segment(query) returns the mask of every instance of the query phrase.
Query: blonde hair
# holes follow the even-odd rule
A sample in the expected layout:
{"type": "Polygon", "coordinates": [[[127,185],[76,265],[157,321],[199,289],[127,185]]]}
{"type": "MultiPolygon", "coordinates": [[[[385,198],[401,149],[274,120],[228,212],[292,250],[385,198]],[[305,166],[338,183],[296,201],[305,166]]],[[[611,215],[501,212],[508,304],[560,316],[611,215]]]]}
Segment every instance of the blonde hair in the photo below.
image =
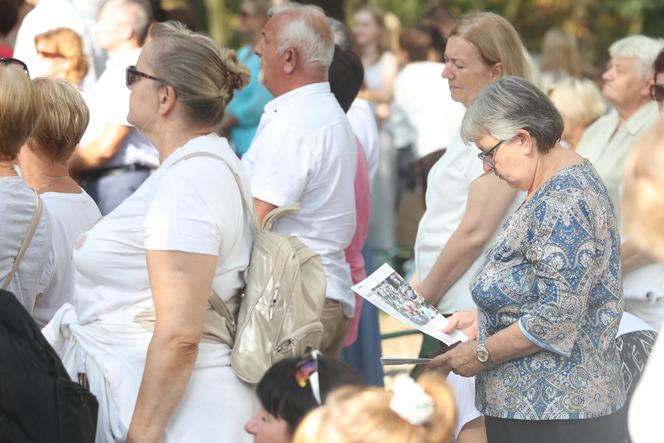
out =
{"type": "Polygon", "coordinates": [[[605,114],[607,107],[597,86],[590,79],[584,79],[566,78],[554,84],[549,93],[549,97],[560,113],[569,119],[587,127],[598,118],[605,114]]]}
{"type": "Polygon", "coordinates": [[[27,141],[27,145],[30,149],[53,162],[59,162],[68,160],[74,152],[76,146],[80,141],[87,127],[89,120],[89,110],[82,97],[76,88],[65,80],[48,78],[38,78],[33,81],[36,93],[44,110],[27,141]]]}
{"type": "Polygon", "coordinates": [[[463,15],[451,32],[448,38],[455,36],[461,37],[477,48],[485,64],[491,66],[501,63],[503,76],[518,76],[530,81],[534,80],[532,71],[525,55],[526,51],[516,30],[506,19],[494,13],[488,12],[476,12],[463,15]]]}
{"type": "Polygon", "coordinates": [[[47,51],[59,54],[65,58],[71,61],[71,65],[65,74],[65,79],[75,85],[79,85],[87,74],[89,69],[89,64],[87,56],[84,52],[83,46],[83,42],[79,34],[68,28],[57,28],[37,35],[34,39],[35,46],[38,50],[45,47],[47,51]]]}
{"type": "Polygon", "coordinates": [[[342,387],[330,394],[324,406],[316,409],[307,416],[298,428],[294,436],[293,443],[439,443],[451,441],[456,421],[455,404],[451,390],[442,379],[440,374],[432,373],[425,373],[418,379],[418,383],[433,400],[435,412],[423,425],[414,425],[402,418],[390,408],[392,393],[378,387],[358,387],[352,386],[342,387]]]}
{"type": "Polygon", "coordinates": [[[21,147],[32,131],[40,115],[40,105],[33,84],[28,75],[19,64],[0,64],[0,160],[11,160],[15,159],[21,147]]]}
{"type": "Polygon", "coordinates": [[[182,24],[175,22],[167,22],[154,25],[150,30],[151,44],[154,50],[150,62],[156,76],[175,89],[178,100],[190,110],[188,117],[193,123],[212,127],[221,121],[226,106],[232,100],[235,90],[243,88],[249,83],[250,72],[247,67],[239,63],[235,52],[221,47],[209,37],[189,31],[182,24]]]}
{"type": "Polygon", "coordinates": [[[542,43],[542,49],[540,67],[542,71],[562,71],[573,77],[577,77],[581,75],[581,60],[577,40],[574,34],[562,28],[555,27],[548,30],[544,36],[542,43]]]}
{"type": "Polygon", "coordinates": [[[642,249],[664,262],[664,207],[664,141],[664,117],[660,117],[650,130],[636,143],[628,158],[625,172],[624,191],[622,202],[622,211],[627,237],[642,249]]]}

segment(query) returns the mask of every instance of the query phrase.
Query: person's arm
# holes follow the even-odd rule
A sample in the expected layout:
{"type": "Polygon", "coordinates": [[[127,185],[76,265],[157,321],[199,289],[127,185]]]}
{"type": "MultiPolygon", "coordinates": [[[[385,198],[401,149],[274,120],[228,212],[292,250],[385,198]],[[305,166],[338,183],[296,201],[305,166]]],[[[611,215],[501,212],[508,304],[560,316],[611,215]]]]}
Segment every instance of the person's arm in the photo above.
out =
{"type": "Polygon", "coordinates": [[[513,189],[503,180],[493,174],[485,174],[474,180],[470,187],[467,205],[463,219],[442,250],[429,273],[419,286],[419,293],[435,306],[453,284],[461,277],[483,251],[486,244],[493,236],[514,200],[517,191],[513,189]]]}
{"type": "Polygon", "coordinates": [[[459,434],[457,439],[457,443],[487,443],[486,429],[484,419],[484,415],[476,418],[465,424],[459,434]]]}
{"type": "Polygon", "coordinates": [[[111,124],[107,124],[104,129],[104,132],[96,139],[86,146],[79,149],[75,152],[70,161],[69,166],[71,175],[78,175],[86,171],[101,167],[119,152],[125,140],[133,128],[129,126],[111,124]]]}
{"type": "Polygon", "coordinates": [[[159,442],[172,415],[176,409],[184,393],[190,379],[198,352],[198,347],[202,334],[206,308],[217,261],[217,256],[183,252],[147,250],[147,263],[156,314],[155,329],[148,349],[145,367],[136,405],[127,436],[127,443],[154,443],[159,442]]]}
{"type": "Polygon", "coordinates": [[[621,256],[622,270],[623,274],[656,262],[656,261],[653,257],[639,249],[634,243],[629,240],[627,240],[621,244],[621,256]]]}
{"type": "Polygon", "coordinates": [[[256,211],[256,216],[259,224],[261,224],[265,218],[267,214],[271,212],[272,210],[277,208],[277,206],[259,199],[254,198],[254,200],[256,211]]]}
{"type": "MultiPolygon", "coordinates": [[[[489,337],[485,341],[485,345],[490,355],[492,363],[499,364],[514,359],[526,356],[541,351],[539,347],[529,340],[521,331],[517,322],[489,337]]],[[[443,354],[433,359],[430,365],[447,372],[452,371],[457,374],[467,377],[473,376],[488,368],[476,358],[477,341],[473,340],[461,343],[443,354]]]]}

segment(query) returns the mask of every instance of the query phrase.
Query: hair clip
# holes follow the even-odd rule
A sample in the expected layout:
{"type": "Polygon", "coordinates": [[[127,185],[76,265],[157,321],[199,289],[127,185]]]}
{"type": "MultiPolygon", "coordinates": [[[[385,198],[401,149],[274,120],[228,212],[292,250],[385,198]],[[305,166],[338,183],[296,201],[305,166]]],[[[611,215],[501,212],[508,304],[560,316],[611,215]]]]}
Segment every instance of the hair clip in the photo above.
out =
{"type": "Polygon", "coordinates": [[[403,419],[415,426],[421,425],[430,419],[435,411],[435,406],[432,397],[425,392],[423,388],[410,377],[406,375],[401,375],[395,379],[392,398],[390,402],[390,409],[403,419]]]}

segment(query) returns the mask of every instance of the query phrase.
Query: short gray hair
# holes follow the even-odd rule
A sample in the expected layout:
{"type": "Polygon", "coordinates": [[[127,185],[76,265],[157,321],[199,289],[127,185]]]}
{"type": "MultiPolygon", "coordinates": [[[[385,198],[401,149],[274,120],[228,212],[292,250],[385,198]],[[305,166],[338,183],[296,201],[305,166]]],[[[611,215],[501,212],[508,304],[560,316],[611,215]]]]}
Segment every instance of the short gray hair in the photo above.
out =
{"type": "Polygon", "coordinates": [[[643,35],[635,35],[626,37],[615,42],[610,46],[609,51],[611,58],[617,57],[634,58],[638,60],[639,64],[639,72],[642,79],[652,75],[652,66],[658,54],[664,46],[664,40],[651,38],[643,35]]]}
{"type": "Polygon", "coordinates": [[[474,142],[480,138],[488,135],[499,140],[509,140],[515,137],[519,129],[525,129],[537,142],[537,150],[544,153],[553,147],[560,138],[563,131],[563,121],[561,116],[547,96],[537,87],[525,80],[514,76],[506,76],[494,82],[483,90],[475,99],[469,107],[462,121],[461,138],[465,143],[474,142]]]}
{"type": "Polygon", "coordinates": [[[305,64],[317,64],[327,69],[332,62],[334,51],[334,37],[326,16],[321,8],[313,5],[304,5],[294,2],[272,7],[268,14],[271,18],[286,12],[291,16],[287,24],[279,30],[277,41],[278,52],[282,53],[290,48],[296,48],[305,64]]]}

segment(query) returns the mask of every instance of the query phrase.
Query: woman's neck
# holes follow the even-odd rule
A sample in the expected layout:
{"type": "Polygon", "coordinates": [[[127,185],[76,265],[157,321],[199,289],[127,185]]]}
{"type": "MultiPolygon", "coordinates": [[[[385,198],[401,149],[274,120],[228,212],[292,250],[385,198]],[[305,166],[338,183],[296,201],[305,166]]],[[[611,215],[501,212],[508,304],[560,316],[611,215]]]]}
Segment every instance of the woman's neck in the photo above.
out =
{"type": "Polygon", "coordinates": [[[190,140],[196,137],[209,134],[215,130],[211,127],[192,128],[188,126],[180,124],[164,125],[157,131],[151,131],[144,134],[149,141],[156,147],[159,152],[160,160],[160,165],[177,149],[185,144],[190,140]]]}
{"type": "Polygon", "coordinates": [[[573,151],[564,148],[557,143],[550,151],[544,154],[539,154],[532,184],[528,190],[526,200],[530,199],[549,179],[562,169],[569,166],[580,163],[583,159],[573,151]]]}
{"type": "Polygon", "coordinates": [[[380,52],[377,44],[370,43],[361,48],[362,57],[361,57],[363,65],[366,68],[370,67],[374,65],[379,61],[382,54],[380,52]]]}
{"type": "Polygon", "coordinates": [[[29,186],[39,193],[50,192],[72,193],[77,194],[81,192],[81,190],[77,183],[69,176],[67,161],[63,161],[57,162],[46,159],[35,153],[26,145],[21,150],[19,157],[19,161],[21,168],[22,177],[29,186]]]}
{"type": "Polygon", "coordinates": [[[0,177],[17,176],[16,171],[14,166],[14,162],[10,160],[0,160],[0,177]]]}

